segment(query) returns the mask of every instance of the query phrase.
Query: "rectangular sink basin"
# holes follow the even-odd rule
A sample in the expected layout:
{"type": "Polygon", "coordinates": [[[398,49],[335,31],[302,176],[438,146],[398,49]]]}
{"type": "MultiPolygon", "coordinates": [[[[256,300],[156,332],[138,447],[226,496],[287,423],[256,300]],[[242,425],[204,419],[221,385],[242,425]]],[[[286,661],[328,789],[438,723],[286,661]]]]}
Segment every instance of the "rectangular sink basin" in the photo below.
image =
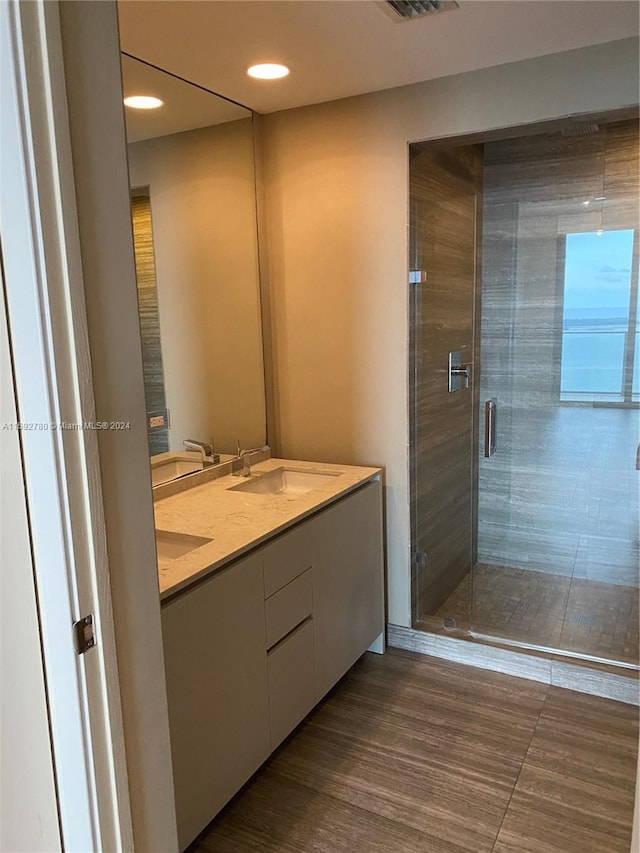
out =
{"type": "Polygon", "coordinates": [[[210,538],[168,531],[156,530],[156,537],[157,555],[159,560],[173,560],[185,555],[213,541],[210,538]]]}
{"type": "Polygon", "coordinates": [[[202,470],[203,466],[202,460],[195,454],[191,454],[187,452],[178,452],[174,453],[163,453],[151,458],[152,487],[166,483],[183,476],[202,470]]]}
{"type": "Polygon", "coordinates": [[[254,478],[233,486],[229,490],[258,494],[301,495],[329,482],[335,477],[340,476],[340,472],[312,471],[280,467],[269,472],[257,474],[254,478]]]}

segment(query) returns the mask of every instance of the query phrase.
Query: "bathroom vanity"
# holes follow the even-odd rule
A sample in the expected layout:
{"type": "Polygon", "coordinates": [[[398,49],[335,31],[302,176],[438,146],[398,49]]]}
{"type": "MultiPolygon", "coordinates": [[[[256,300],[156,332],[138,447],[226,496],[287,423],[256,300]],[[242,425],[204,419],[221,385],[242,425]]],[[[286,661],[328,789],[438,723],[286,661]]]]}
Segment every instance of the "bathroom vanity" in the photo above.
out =
{"type": "Polygon", "coordinates": [[[187,846],[369,646],[382,652],[384,624],[381,490],[380,469],[269,459],[253,466],[251,477],[224,476],[155,502],[164,649],[177,817],[180,849],[187,846]]]}
{"type": "Polygon", "coordinates": [[[126,94],[148,87],[164,100],[167,108],[152,116],[127,110],[128,155],[148,431],[150,447],[164,651],[177,821],[181,850],[187,846],[369,646],[382,652],[384,621],[380,469],[296,462],[252,456],[250,477],[236,476],[215,465],[213,459],[230,459],[240,436],[246,448],[266,445],[266,415],[256,210],[254,131],[251,112],[125,54],[121,65],[126,94]],[[210,454],[191,452],[213,435],[210,454]]]}

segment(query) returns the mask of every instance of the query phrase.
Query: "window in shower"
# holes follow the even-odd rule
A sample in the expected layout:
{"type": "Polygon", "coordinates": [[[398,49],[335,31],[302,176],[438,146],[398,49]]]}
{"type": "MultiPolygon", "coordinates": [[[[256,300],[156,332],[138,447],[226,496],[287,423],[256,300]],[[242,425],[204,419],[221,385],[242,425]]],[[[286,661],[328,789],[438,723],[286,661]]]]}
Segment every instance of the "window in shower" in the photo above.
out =
{"type": "Polygon", "coordinates": [[[564,277],[562,329],[562,356],[560,382],[560,400],[570,402],[627,402],[638,397],[638,384],[637,281],[633,287],[632,272],[634,229],[571,233],[566,235],[564,277]]]}

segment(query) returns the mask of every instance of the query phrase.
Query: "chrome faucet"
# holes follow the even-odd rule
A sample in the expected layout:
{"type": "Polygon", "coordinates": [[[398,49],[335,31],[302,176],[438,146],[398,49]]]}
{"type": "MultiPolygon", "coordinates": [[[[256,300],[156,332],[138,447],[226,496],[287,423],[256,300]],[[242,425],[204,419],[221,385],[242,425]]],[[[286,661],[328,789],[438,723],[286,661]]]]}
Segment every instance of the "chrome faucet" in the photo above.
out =
{"type": "Polygon", "coordinates": [[[183,442],[183,447],[187,450],[193,450],[201,453],[203,467],[207,467],[220,462],[220,458],[218,454],[214,453],[213,446],[213,439],[210,445],[193,439],[185,439],[183,442]]]}
{"type": "Polygon", "coordinates": [[[239,440],[237,441],[237,457],[232,462],[232,476],[238,476],[247,477],[251,476],[251,471],[249,455],[256,452],[262,452],[270,450],[269,445],[266,445],[249,449],[241,450],[239,440]]]}

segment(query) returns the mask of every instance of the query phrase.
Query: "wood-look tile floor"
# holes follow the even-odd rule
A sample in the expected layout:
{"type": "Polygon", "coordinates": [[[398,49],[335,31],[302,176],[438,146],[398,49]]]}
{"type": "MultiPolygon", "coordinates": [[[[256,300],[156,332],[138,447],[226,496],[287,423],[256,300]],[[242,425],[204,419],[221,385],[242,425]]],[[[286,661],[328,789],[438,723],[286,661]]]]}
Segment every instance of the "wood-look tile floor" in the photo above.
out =
{"type": "Polygon", "coordinates": [[[190,853],[495,853],[629,853],[638,735],[637,711],[635,707],[394,649],[381,656],[366,654],[190,847],[190,853]]]}

